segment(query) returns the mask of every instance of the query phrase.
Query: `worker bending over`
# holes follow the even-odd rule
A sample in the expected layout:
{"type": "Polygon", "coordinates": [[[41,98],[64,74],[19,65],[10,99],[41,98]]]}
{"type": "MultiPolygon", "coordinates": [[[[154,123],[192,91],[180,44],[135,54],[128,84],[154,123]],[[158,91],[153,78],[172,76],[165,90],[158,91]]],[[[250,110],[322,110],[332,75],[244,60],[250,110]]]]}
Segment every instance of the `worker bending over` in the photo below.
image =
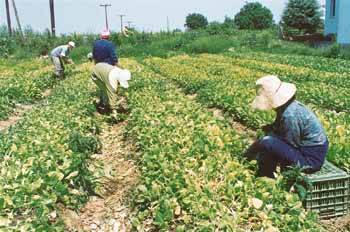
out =
{"type": "Polygon", "coordinates": [[[128,82],[131,78],[131,73],[127,70],[122,69],[118,67],[105,63],[100,62],[96,64],[93,69],[91,78],[98,87],[99,89],[99,93],[100,99],[96,107],[98,112],[102,114],[109,114],[116,115],[117,93],[117,88],[119,83],[122,88],[129,88],[128,82]]]}
{"type": "Polygon", "coordinates": [[[65,70],[64,63],[73,63],[73,62],[69,57],[70,52],[72,51],[75,46],[75,43],[71,41],[66,45],[63,45],[59,46],[52,50],[50,56],[51,56],[51,60],[54,66],[55,70],[55,74],[57,78],[62,79],[64,78],[64,72],[65,70]]]}

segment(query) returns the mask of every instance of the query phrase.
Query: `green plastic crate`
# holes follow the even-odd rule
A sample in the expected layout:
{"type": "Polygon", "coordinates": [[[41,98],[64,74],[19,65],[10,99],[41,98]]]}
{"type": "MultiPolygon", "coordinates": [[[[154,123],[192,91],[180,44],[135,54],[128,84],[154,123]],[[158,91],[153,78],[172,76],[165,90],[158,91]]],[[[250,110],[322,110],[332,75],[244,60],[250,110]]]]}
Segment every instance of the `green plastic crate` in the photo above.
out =
{"type": "Polygon", "coordinates": [[[313,174],[307,176],[307,177],[312,185],[312,187],[308,189],[306,199],[303,203],[305,208],[318,213],[321,219],[329,219],[335,217],[342,216],[347,214],[349,209],[349,175],[344,171],[338,168],[332,164],[330,162],[326,161],[321,170],[313,174]]]}

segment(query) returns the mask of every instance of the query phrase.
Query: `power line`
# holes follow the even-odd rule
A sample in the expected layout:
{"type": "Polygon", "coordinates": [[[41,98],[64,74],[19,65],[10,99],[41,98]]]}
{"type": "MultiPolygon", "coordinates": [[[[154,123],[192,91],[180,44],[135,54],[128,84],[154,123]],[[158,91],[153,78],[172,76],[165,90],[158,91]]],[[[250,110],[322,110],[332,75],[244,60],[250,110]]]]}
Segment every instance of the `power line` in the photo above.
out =
{"type": "Polygon", "coordinates": [[[8,32],[11,37],[12,35],[11,21],[10,12],[9,5],[9,1],[7,0],[5,0],[6,10],[7,16],[8,32]]]}
{"type": "Polygon", "coordinates": [[[100,7],[105,7],[105,17],[106,25],[106,29],[109,30],[108,22],[107,7],[110,7],[112,5],[110,4],[100,4],[100,7]]]}
{"type": "Polygon", "coordinates": [[[121,27],[121,34],[123,31],[123,17],[127,16],[126,15],[120,14],[116,15],[120,17],[121,27]]]}

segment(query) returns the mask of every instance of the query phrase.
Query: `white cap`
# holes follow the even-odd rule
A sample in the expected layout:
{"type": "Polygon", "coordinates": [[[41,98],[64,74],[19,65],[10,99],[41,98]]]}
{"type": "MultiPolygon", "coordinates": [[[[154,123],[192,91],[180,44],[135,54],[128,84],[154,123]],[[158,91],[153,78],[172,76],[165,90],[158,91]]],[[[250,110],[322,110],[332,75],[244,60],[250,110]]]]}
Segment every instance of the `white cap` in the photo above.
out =
{"type": "Polygon", "coordinates": [[[283,82],[276,76],[265,76],[257,80],[256,84],[257,90],[257,96],[252,104],[252,108],[260,110],[269,110],[278,108],[286,103],[295,95],[296,91],[296,87],[294,84],[283,82]]]}
{"type": "Polygon", "coordinates": [[[68,46],[75,47],[75,43],[72,41],[71,41],[67,44],[70,45],[68,46]]]}
{"type": "Polygon", "coordinates": [[[102,39],[108,39],[110,36],[110,31],[107,29],[106,29],[102,31],[100,37],[102,39]]]}

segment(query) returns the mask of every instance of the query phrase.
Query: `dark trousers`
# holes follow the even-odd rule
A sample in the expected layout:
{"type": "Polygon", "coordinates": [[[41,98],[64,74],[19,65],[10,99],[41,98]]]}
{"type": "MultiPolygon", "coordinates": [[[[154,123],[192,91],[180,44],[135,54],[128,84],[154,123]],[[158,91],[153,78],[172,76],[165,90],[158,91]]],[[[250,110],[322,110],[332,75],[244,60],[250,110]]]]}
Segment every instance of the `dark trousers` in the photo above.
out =
{"type": "Polygon", "coordinates": [[[296,166],[305,167],[308,172],[314,172],[320,170],[320,169],[324,162],[326,154],[328,150],[328,141],[324,144],[319,146],[305,147],[298,149],[292,146],[280,139],[276,137],[272,136],[265,136],[265,137],[257,141],[248,149],[248,153],[253,154],[257,154],[258,166],[259,164],[258,175],[263,176],[274,178],[273,174],[276,170],[277,165],[280,163],[282,170],[289,166],[296,166]]]}

